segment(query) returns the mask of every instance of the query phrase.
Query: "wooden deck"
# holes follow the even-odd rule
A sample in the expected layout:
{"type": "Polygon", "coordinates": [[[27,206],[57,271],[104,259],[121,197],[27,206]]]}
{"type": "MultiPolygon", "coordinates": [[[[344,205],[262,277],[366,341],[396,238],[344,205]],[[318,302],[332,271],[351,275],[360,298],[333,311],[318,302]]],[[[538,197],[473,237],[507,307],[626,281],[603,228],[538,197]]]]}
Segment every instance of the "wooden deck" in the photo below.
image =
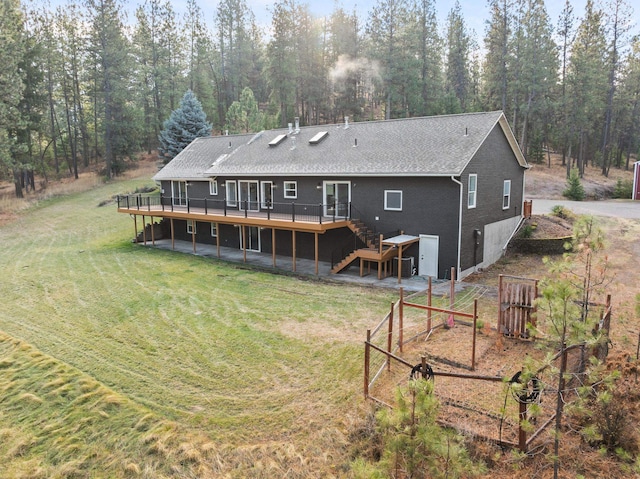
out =
{"type": "Polygon", "coordinates": [[[142,206],[126,206],[122,205],[118,207],[118,212],[133,215],[147,217],[159,217],[173,219],[180,219],[214,223],[262,227],[283,230],[316,233],[323,233],[331,229],[347,227],[351,221],[347,218],[333,217],[308,213],[302,209],[294,214],[281,213],[261,210],[255,211],[232,208],[221,209],[217,208],[206,208],[179,206],[155,205],[151,204],[142,206]]]}

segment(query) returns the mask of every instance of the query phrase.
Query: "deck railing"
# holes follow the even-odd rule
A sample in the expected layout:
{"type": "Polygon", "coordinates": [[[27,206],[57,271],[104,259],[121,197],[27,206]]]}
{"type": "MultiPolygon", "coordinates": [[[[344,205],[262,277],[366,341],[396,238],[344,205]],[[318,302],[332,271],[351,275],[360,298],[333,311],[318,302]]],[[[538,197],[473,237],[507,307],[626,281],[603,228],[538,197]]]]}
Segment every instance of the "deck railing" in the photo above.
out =
{"type": "Polygon", "coordinates": [[[282,202],[238,201],[221,200],[206,198],[178,198],[167,196],[136,194],[138,195],[117,195],[118,209],[122,209],[152,212],[182,212],[209,215],[282,220],[296,222],[302,222],[323,223],[340,221],[350,218],[351,207],[350,203],[322,204],[286,203],[282,202]]]}

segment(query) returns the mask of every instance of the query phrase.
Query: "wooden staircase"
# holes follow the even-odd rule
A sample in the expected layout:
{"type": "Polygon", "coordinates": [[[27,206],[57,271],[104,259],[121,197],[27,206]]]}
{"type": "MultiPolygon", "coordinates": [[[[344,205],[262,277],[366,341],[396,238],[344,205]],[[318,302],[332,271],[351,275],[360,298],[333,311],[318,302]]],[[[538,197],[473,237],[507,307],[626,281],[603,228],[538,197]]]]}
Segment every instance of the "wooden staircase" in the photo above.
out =
{"type": "Polygon", "coordinates": [[[357,235],[362,242],[366,244],[368,248],[373,249],[377,249],[379,246],[379,238],[372,230],[368,228],[362,220],[356,219],[351,219],[348,223],[348,227],[357,235]]]}
{"type": "Polygon", "coordinates": [[[363,276],[363,267],[365,262],[374,262],[378,264],[378,277],[381,278],[382,268],[384,263],[386,272],[386,263],[391,261],[397,251],[395,247],[383,248],[380,243],[381,238],[370,229],[360,219],[352,219],[348,221],[348,226],[366,246],[366,248],[357,249],[351,252],[331,269],[331,274],[337,274],[351,264],[357,259],[360,259],[360,275],[363,276]]]}

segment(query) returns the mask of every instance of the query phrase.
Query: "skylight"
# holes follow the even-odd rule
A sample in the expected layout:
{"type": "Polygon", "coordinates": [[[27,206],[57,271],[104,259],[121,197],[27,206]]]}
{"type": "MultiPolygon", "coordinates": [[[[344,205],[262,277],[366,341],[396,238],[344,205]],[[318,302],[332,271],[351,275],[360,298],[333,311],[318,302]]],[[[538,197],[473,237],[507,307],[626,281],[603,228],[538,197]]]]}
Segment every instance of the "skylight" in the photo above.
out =
{"type": "Polygon", "coordinates": [[[317,144],[324,140],[328,135],[328,131],[321,131],[309,140],[309,143],[313,145],[317,144]]]}
{"type": "Polygon", "coordinates": [[[287,134],[282,134],[280,135],[279,135],[270,142],[269,145],[271,147],[279,145],[286,137],[287,139],[287,134]]]}

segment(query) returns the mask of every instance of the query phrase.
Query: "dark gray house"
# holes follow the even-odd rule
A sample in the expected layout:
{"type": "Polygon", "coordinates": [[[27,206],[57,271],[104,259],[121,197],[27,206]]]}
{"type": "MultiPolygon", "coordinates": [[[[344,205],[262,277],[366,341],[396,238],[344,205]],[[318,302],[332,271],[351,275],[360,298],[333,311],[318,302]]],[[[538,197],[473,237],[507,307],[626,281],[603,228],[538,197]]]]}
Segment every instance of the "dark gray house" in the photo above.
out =
{"type": "Polygon", "coordinates": [[[332,262],[336,273],[349,264],[375,264],[379,275],[387,273],[401,247],[402,269],[408,264],[415,274],[446,278],[454,267],[458,279],[499,259],[522,218],[526,163],[502,111],[369,122],[301,127],[292,124],[288,129],[259,132],[255,134],[198,138],[154,176],[162,189],[160,198],[119,197],[119,212],[162,219],[164,237],[201,243],[269,253],[289,256],[300,257],[332,262]]]}

